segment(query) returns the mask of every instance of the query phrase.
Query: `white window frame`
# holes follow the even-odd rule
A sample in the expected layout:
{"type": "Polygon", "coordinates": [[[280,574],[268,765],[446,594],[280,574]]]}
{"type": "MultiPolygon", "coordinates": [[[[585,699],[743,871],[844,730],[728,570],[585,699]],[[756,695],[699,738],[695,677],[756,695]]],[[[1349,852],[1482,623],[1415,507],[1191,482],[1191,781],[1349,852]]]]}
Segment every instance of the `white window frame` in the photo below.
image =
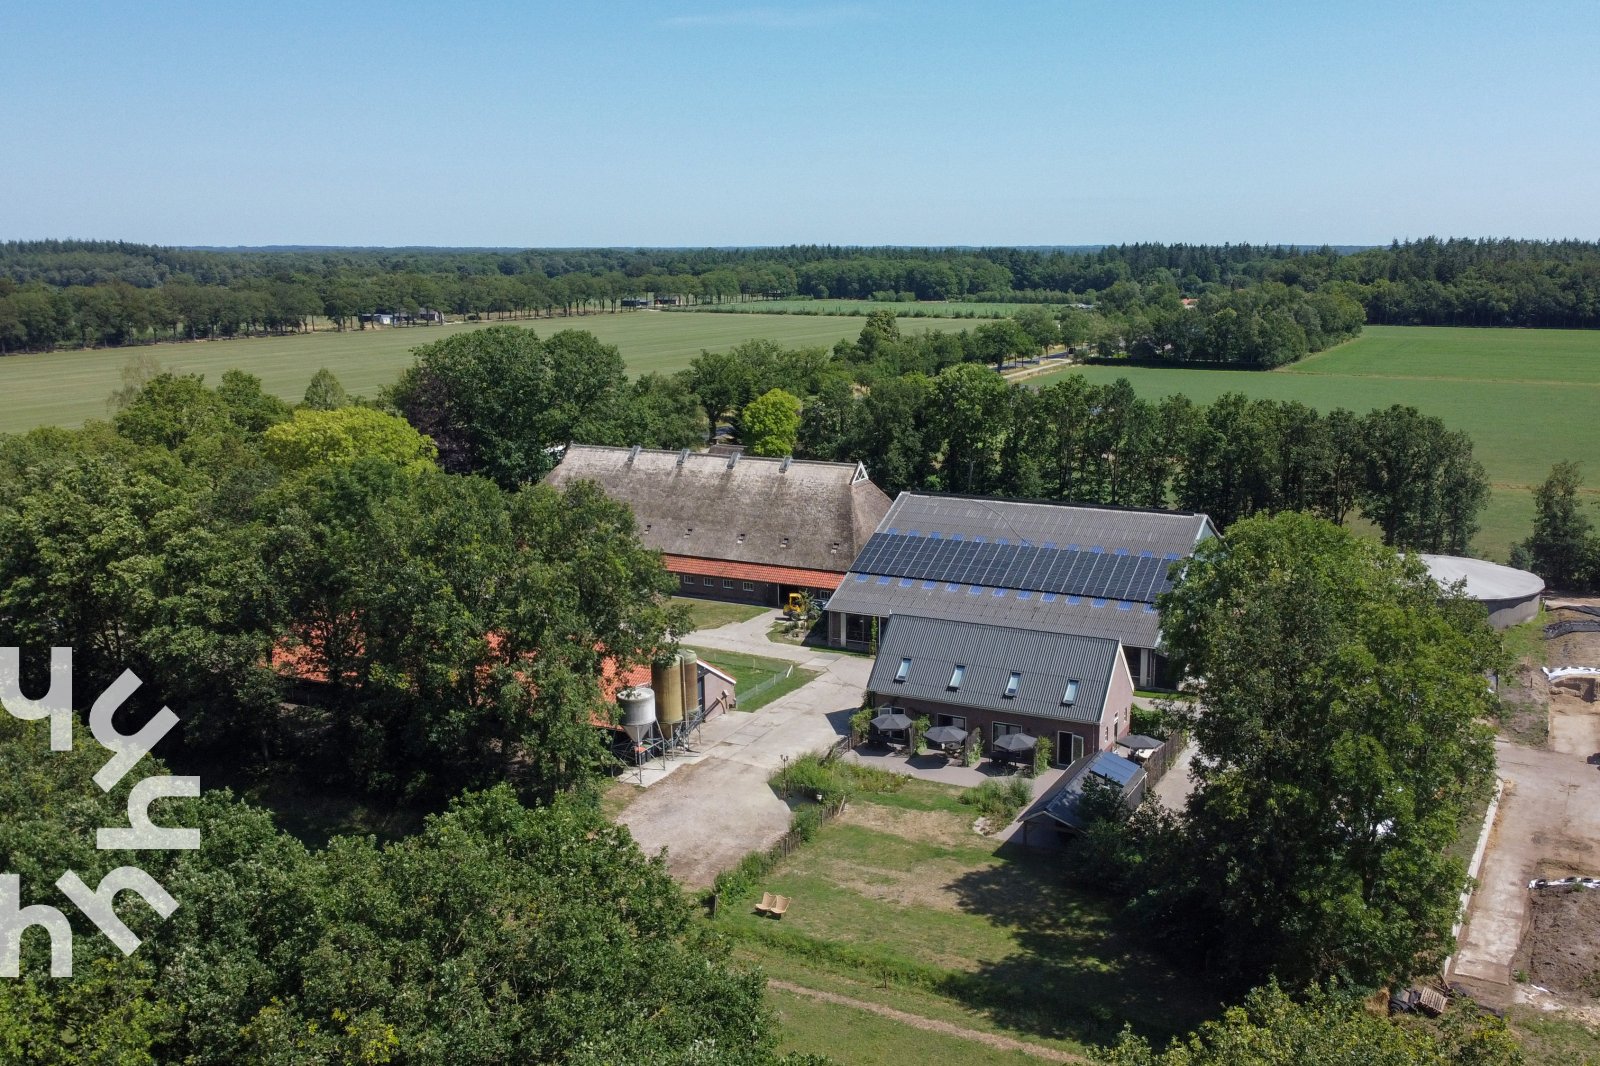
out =
{"type": "Polygon", "coordinates": [[[893,680],[897,683],[904,683],[907,679],[913,659],[909,657],[903,657],[900,662],[893,680]]]}
{"type": "Polygon", "coordinates": [[[755,590],[755,583],[752,581],[742,581],[742,591],[750,592],[755,590]]]}
{"type": "Polygon", "coordinates": [[[1069,679],[1061,701],[1063,706],[1074,706],[1077,701],[1081,682],[1077,679],[1069,679]]]}
{"type": "Polygon", "coordinates": [[[1018,671],[1011,671],[1003,694],[1004,698],[1013,699],[1017,696],[1020,686],[1021,673],[1018,671]]]}
{"type": "Polygon", "coordinates": [[[703,578],[702,583],[704,587],[715,587],[715,579],[711,577],[707,576],[703,578]]]}
{"type": "Polygon", "coordinates": [[[951,676],[947,685],[947,690],[952,691],[958,691],[964,682],[967,666],[964,664],[954,664],[951,676]]]}
{"type": "Polygon", "coordinates": [[[730,590],[734,588],[733,580],[725,578],[722,581],[722,588],[730,590]]]}

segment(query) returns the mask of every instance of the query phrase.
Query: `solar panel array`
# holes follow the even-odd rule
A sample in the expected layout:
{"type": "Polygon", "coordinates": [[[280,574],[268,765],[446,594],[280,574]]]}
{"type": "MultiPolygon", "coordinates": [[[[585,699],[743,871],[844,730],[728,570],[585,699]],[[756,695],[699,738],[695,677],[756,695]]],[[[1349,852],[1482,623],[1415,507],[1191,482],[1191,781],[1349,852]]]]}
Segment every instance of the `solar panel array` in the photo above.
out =
{"type": "Polygon", "coordinates": [[[1168,571],[1172,561],[1155,557],[1019,544],[1006,544],[875,532],[851,568],[858,573],[1119,600],[1149,602],[1170,587],[1168,571]]]}

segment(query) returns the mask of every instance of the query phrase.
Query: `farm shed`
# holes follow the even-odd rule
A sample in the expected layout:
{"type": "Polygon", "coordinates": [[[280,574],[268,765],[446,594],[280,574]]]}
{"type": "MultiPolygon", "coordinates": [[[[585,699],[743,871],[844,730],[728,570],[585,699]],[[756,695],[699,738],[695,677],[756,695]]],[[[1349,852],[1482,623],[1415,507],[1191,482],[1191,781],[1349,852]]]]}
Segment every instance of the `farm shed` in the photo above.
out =
{"type": "Polygon", "coordinates": [[[862,464],[819,462],[729,454],[573,445],[546,481],[559,488],[578,480],[594,480],[609,497],[630,504],[642,543],[663,553],[667,569],[677,576],[681,594],[778,607],[794,590],[826,595],[839,586],[849,565],[889,508],[889,498],[869,480],[862,464]]]}
{"type": "Polygon", "coordinates": [[[1535,574],[1484,560],[1444,555],[1419,554],[1435,582],[1445,588],[1464,581],[1466,595],[1484,605],[1488,610],[1490,624],[1498,630],[1532,620],[1537,616],[1541,598],[1545,588],[1543,580],[1535,574]]]}
{"type": "Polygon", "coordinates": [[[1170,587],[1172,565],[1188,557],[1199,543],[1217,532],[1204,514],[1087,506],[963,496],[903,493],[892,504],[828,605],[830,644],[865,649],[891,616],[911,614],[1120,641],[1135,681],[1143,687],[1165,684],[1156,596],[1170,587]]]}
{"type": "Polygon", "coordinates": [[[1145,770],[1135,762],[1110,752],[1102,752],[1072,770],[1044,806],[1028,819],[1029,823],[1053,823],[1061,829],[1077,832],[1085,827],[1078,809],[1086,784],[1091,776],[1096,776],[1121,788],[1123,803],[1131,810],[1144,800],[1147,779],[1145,770]]]}
{"type": "Polygon", "coordinates": [[[898,710],[912,717],[927,716],[931,725],[952,725],[981,736],[985,750],[1006,734],[1017,733],[1049,739],[1056,762],[1067,764],[1110,747],[1129,727],[1133,689],[1131,676],[1117,640],[970,623],[951,619],[896,615],[886,625],[868,686],[873,706],[898,710]]]}

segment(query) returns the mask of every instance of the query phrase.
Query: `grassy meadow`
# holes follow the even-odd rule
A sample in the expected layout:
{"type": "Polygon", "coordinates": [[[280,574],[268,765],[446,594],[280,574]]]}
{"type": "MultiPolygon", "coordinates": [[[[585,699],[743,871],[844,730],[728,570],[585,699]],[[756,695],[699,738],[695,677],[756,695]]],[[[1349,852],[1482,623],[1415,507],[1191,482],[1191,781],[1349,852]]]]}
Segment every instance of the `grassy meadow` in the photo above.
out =
{"type": "Polygon", "coordinates": [[[966,317],[977,318],[994,318],[1013,314],[1021,308],[1032,305],[1023,303],[954,301],[921,301],[911,302],[834,299],[791,298],[734,303],[695,305],[677,309],[673,313],[708,313],[713,314],[748,313],[788,315],[866,315],[875,310],[892,309],[900,316],[912,318],[966,317]]]}
{"type": "Polygon", "coordinates": [[[845,812],[782,862],[760,887],[793,900],[781,922],[754,915],[748,902],[727,905],[714,922],[735,941],[737,954],[779,981],[904,1012],[913,1019],[895,1020],[843,1005],[824,1008],[782,987],[771,993],[784,1024],[784,1049],[832,1055],[845,1064],[927,1062],[931,1046],[961,1061],[1016,1061],[1014,1051],[995,1054],[974,1039],[934,1035],[915,1020],[926,1019],[1075,1054],[1113,1040],[1125,1023],[1158,1040],[1185,1031],[1216,1010],[1215,1000],[1171,964],[1142,950],[1112,918],[1103,902],[1076,889],[1063,876],[1059,853],[1012,851],[972,831],[973,811],[954,802],[958,790],[929,782],[911,782],[894,794],[859,793],[845,812]],[[860,1025],[860,1042],[839,1039],[860,1025]]]}
{"type": "MultiPolygon", "coordinates": [[[[438,326],[319,332],[288,336],[20,355],[0,358],[0,393],[8,400],[0,410],[0,432],[18,432],[42,425],[76,426],[107,414],[107,398],[121,383],[120,372],[129,359],[149,354],[167,368],[186,373],[201,373],[213,385],[227,369],[239,368],[260,376],[267,390],[286,399],[299,400],[314,372],[328,366],[352,394],[371,396],[392,383],[411,361],[411,349],[463,330],[498,324],[487,322],[438,326]]],[[[683,369],[703,349],[724,349],[753,338],[770,339],[791,347],[826,345],[858,336],[865,319],[853,317],[687,315],[643,311],[515,321],[544,335],[568,328],[589,330],[605,343],[618,345],[632,374],[683,369]]],[[[960,330],[973,324],[966,320],[929,320],[925,329],[960,330]]]]}
{"type": "Polygon", "coordinates": [[[1600,425],[1592,413],[1600,402],[1600,331],[1580,331],[1367,326],[1360,338],[1274,372],[1096,366],[1067,369],[1028,380],[1036,386],[1075,372],[1102,383],[1126,376],[1140,394],[1153,398],[1181,392],[1202,403],[1233,391],[1260,398],[1300,401],[1323,410],[1341,406],[1360,413],[1398,403],[1412,406],[1470,434],[1493,487],[1474,547],[1504,562],[1512,542],[1527,537],[1534,514],[1530,491],[1560,459],[1588,460],[1590,498],[1600,499],[1600,425]]]}

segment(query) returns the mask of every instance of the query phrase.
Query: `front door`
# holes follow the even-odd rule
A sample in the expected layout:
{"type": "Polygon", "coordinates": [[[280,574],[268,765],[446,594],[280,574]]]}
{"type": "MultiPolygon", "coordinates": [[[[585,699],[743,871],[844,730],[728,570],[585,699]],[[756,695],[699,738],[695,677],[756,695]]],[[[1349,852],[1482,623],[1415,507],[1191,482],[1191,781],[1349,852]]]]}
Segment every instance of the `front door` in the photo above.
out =
{"type": "Polygon", "coordinates": [[[1066,762],[1070,764],[1083,758],[1085,753],[1085,742],[1082,736],[1074,732],[1060,731],[1057,737],[1057,760],[1066,762]],[[1070,758],[1064,757],[1070,754],[1070,758]]]}

